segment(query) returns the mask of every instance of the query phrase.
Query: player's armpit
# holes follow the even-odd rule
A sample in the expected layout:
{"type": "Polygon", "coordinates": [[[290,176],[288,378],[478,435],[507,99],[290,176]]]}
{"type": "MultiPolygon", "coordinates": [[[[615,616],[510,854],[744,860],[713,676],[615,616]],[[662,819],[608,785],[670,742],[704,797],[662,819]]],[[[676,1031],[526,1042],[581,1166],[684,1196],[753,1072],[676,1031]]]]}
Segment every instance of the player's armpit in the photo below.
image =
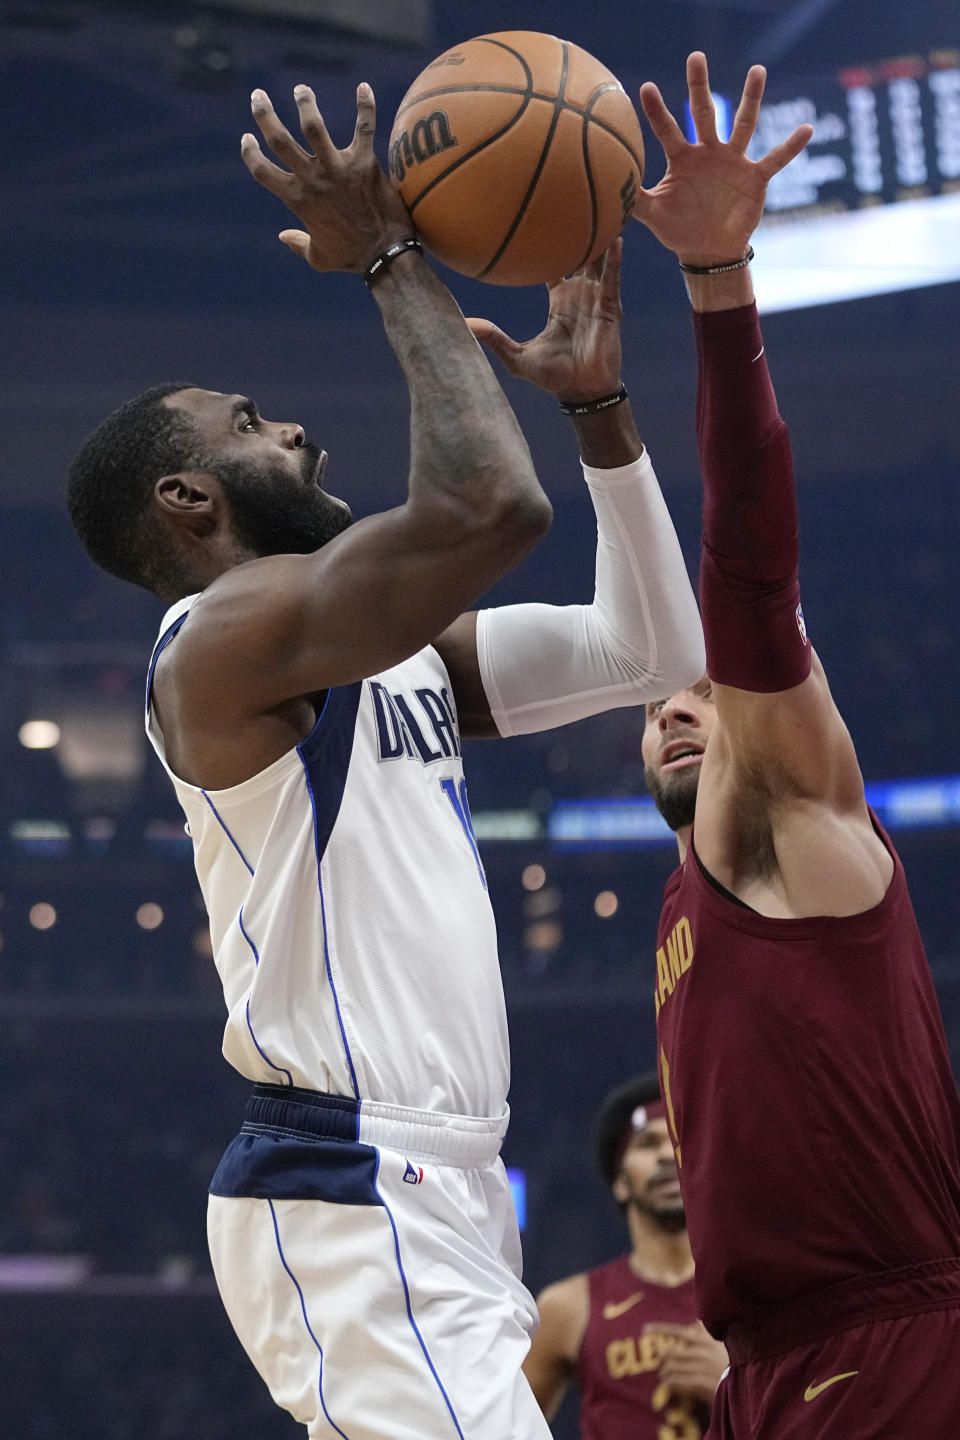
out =
{"type": "Polygon", "coordinates": [[[780,692],[760,693],[716,683],[712,686],[730,765],[757,797],[765,797],[770,804],[789,804],[791,800],[824,802],[845,811],[864,807],[863,781],[852,740],[835,704],[820,659],[811,651],[811,672],[800,684],[780,692]]]}
{"type": "Polygon", "coordinates": [[[880,903],[893,873],[893,859],[868,814],[861,774],[852,741],[830,695],[822,668],[815,655],[810,676],[791,691],[765,695],[714,686],[718,720],[705,753],[697,800],[696,853],[711,876],[743,902],[763,914],[781,918],[855,915],[880,903]]]}
{"type": "Polygon", "coordinates": [[[490,710],[490,704],[483,682],[477,652],[477,611],[462,614],[433,642],[448,671],[457,712],[458,724],[461,735],[468,738],[499,738],[500,732],[490,710]]]}

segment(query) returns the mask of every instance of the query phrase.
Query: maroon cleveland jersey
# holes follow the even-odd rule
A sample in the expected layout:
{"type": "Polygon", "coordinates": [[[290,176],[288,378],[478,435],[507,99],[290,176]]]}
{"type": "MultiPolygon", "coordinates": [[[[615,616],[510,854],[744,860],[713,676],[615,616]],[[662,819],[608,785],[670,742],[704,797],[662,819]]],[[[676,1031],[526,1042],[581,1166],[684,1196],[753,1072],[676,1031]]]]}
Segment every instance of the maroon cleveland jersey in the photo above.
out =
{"type": "Polygon", "coordinates": [[[658,1368],[665,1353],[682,1341],[644,1328],[662,1323],[689,1325],[696,1320],[693,1280],[672,1288],[641,1280],[634,1272],[626,1255],[588,1272],[589,1316],[576,1366],[581,1399],[581,1440],[701,1440],[709,1421],[709,1407],[678,1403],[659,1381],[658,1368]]]}
{"type": "Polygon", "coordinates": [[[877,825],[894,858],[894,875],[883,901],[862,915],[770,920],[741,904],[706,874],[691,845],[686,863],[667,881],[658,937],[656,999],[661,1086],[673,1135],[696,1270],[697,1312],[720,1338],[732,1321],[754,1322],[761,1308],[842,1282],[960,1255],[960,1101],[951,1072],[942,1021],[899,859],[877,825]]]}

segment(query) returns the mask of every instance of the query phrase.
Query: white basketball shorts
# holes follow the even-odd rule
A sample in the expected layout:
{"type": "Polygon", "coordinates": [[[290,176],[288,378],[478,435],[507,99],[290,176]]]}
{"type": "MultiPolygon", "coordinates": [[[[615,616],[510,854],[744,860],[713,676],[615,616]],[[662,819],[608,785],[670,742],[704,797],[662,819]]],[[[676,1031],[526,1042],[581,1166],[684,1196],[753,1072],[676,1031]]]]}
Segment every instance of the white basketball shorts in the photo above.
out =
{"type": "Polygon", "coordinates": [[[520,1243],[511,1191],[498,1153],[507,1117],[490,1120],[439,1115],[277,1086],[257,1085],[248,1105],[245,1124],[229,1147],[211,1185],[207,1229],[214,1272],[230,1321],[274,1398],[320,1440],[549,1440],[550,1432],[520,1369],[537,1322],[534,1301],[520,1280],[520,1243]]]}

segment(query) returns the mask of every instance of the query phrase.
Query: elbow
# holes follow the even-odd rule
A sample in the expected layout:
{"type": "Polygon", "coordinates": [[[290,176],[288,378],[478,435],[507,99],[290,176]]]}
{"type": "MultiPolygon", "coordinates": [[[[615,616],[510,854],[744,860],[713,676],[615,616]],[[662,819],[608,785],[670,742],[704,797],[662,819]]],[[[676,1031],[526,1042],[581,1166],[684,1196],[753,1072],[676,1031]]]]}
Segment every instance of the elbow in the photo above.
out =
{"type": "Polygon", "coordinates": [[[501,533],[530,548],[543,539],[551,527],[553,516],[553,507],[545,493],[537,486],[535,490],[514,498],[507,503],[499,528],[501,533]]]}
{"type": "Polygon", "coordinates": [[[470,525],[479,539],[488,541],[500,554],[508,554],[518,559],[535,547],[549,531],[553,517],[553,508],[531,469],[527,474],[497,488],[500,493],[490,496],[482,508],[474,511],[470,525]]]}

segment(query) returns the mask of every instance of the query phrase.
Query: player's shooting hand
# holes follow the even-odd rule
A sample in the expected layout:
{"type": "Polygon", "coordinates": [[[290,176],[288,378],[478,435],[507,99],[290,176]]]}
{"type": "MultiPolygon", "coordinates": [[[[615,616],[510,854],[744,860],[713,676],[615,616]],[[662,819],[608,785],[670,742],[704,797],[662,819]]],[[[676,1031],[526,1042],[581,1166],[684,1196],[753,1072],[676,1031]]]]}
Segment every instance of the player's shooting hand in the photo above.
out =
{"type": "Polygon", "coordinates": [[[597,262],[574,275],[548,285],[549,309],[545,327],[539,335],[523,343],[512,339],[489,320],[470,318],[467,322],[475,336],[499,358],[511,375],[525,379],[563,400],[578,403],[612,394],[621,384],[621,330],[620,275],[622,240],[616,239],[597,262]]]}
{"type": "Polygon", "coordinates": [[[660,1335],[674,1336],[680,1343],[666,1353],[658,1368],[659,1379],[677,1399],[693,1400],[710,1404],[729,1362],[725,1346],[711,1336],[700,1321],[688,1326],[657,1323],[651,1326],[660,1335]]]}
{"type": "Polygon", "coordinates": [[[373,151],[376,112],[371,86],[361,83],[357,92],[357,115],[353,139],[348,147],[340,151],[333,145],[317,107],[313,90],[301,84],[294,89],[302,134],[308,149],[297,142],[279,119],[266,92],[256,89],[251,96],[251,110],[265,141],[286,169],[266,158],[253,134],[244,134],[240,154],[252,176],[296,214],[307,230],[284,230],[279,238],[318,271],[339,270],[361,272],[395,240],[413,235],[415,228],[405,205],[388,180],[373,151]]]}
{"type": "Polygon", "coordinates": [[[762,66],[756,65],[749,70],[728,143],[719,140],[705,54],[697,50],[687,58],[687,77],[690,107],[696,128],[697,144],[689,145],[656,86],[648,81],[639,90],[643,110],[668,159],[666,173],[656,187],[640,190],[633,214],[685,264],[708,265],[739,259],[746,254],[751,234],[761,219],[768,181],[802,151],[813,134],[811,125],[799,125],[788,138],[755,162],[746,153],[757,124],[767,74],[762,66]]]}

